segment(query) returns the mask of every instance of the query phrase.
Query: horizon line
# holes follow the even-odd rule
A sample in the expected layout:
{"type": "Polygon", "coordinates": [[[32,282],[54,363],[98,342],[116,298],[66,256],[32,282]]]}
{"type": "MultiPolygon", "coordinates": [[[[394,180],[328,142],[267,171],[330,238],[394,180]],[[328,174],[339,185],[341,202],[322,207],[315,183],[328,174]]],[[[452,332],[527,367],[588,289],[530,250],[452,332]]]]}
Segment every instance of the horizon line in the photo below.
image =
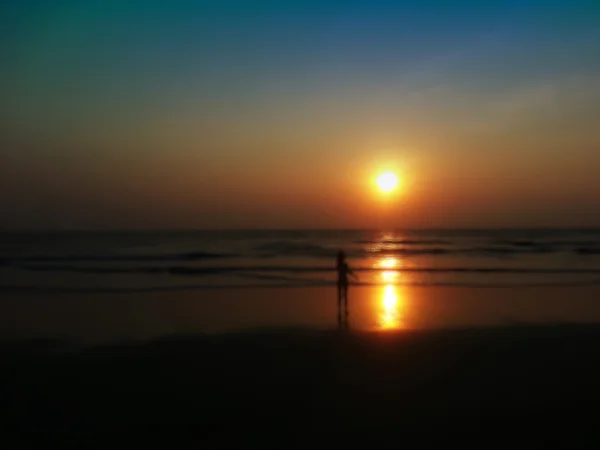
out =
{"type": "Polygon", "coordinates": [[[0,229],[0,233],[166,233],[217,232],[341,232],[431,232],[454,231],[600,231],[600,226],[540,226],[536,227],[528,226],[493,227],[410,227],[404,228],[350,227],[346,228],[326,227],[304,227],[300,228],[290,227],[227,227],[217,228],[213,227],[165,228],[22,228],[0,229]]]}

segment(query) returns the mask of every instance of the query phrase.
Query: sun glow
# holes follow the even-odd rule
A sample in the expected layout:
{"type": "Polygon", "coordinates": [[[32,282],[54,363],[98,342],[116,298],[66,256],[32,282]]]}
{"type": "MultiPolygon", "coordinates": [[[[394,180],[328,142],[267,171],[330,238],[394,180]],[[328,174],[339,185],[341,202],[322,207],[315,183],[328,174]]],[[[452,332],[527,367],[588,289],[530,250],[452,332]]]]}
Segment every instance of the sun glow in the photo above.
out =
{"type": "Polygon", "coordinates": [[[380,191],[385,193],[389,193],[397,189],[399,184],[399,179],[395,172],[387,171],[382,173],[377,177],[376,182],[378,187],[380,191]]]}

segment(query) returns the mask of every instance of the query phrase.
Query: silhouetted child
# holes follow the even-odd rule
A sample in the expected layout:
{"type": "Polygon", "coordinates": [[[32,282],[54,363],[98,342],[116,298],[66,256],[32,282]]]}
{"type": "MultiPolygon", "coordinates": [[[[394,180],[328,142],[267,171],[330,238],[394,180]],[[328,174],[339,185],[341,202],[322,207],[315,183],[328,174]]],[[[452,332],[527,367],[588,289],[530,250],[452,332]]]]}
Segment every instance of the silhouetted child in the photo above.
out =
{"type": "Polygon", "coordinates": [[[358,279],[351,269],[346,261],[346,256],[343,250],[339,250],[337,257],[337,266],[338,278],[337,282],[338,292],[338,314],[341,315],[342,308],[345,307],[345,314],[348,315],[348,286],[349,284],[348,275],[358,279]]]}

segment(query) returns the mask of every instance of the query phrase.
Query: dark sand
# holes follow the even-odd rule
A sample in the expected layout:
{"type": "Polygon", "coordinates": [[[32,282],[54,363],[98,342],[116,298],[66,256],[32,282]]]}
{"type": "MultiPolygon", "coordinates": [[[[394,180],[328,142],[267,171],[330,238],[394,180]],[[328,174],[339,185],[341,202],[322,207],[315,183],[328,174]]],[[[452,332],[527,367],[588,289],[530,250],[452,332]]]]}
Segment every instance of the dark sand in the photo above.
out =
{"type": "Polygon", "coordinates": [[[336,331],[336,308],[331,289],[270,289],[112,295],[100,294],[12,295],[0,300],[1,357],[0,362],[0,400],[5,417],[2,423],[4,441],[14,437],[20,449],[29,441],[45,448],[56,442],[76,441],[84,448],[128,445],[137,448],[158,443],[174,448],[190,442],[198,448],[321,448],[343,447],[384,448],[449,447],[455,443],[464,448],[597,448],[599,442],[600,324],[600,292],[597,287],[496,289],[443,288],[397,288],[395,301],[386,300],[384,287],[352,290],[350,332],[336,331]],[[72,347],[74,342],[88,346],[72,347]]]}
{"type": "Polygon", "coordinates": [[[273,330],[221,335],[176,335],[139,344],[98,346],[79,351],[60,352],[60,345],[51,341],[12,341],[2,345],[0,392],[5,413],[3,439],[17,438],[12,447],[21,448],[30,441],[44,448],[55,443],[78,442],[85,448],[128,445],[138,448],[159,444],[177,448],[191,443],[196,448],[388,448],[424,448],[458,446],[464,448],[596,448],[600,441],[598,408],[600,375],[600,325],[556,325],[417,332],[383,333],[273,330]]]}

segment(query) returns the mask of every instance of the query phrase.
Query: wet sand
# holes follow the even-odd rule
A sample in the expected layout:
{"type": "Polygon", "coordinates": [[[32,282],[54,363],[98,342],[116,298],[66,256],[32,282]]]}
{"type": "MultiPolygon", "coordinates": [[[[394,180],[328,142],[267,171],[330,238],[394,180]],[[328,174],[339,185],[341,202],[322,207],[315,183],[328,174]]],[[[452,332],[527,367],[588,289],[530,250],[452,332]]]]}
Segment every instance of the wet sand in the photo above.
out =
{"type": "Polygon", "coordinates": [[[356,446],[384,448],[427,448],[459,444],[463,448],[597,448],[600,419],[596,411],[600,395],[600,313],[599,288],[468,289],[464,288],[357,288],[351,292],[350,330],[336,330],[337,318],[333,289],[240,289],[118,295],[13,295],[1,300],[0,397],[8,418],[2,422],[3,436],[39,446],[76,442],[90,449],[133,439],[136,445],[189,443],[206,448],[329,448],[356,446]]]}
{"type": "MultiPolygon", "coordinates": [[[[331,331],[337,327],[337,311],[335,287],[323,288],[271,288],[198,290],[168,292],[110,293],[42,293],[6,292],[0,302],[0,339],[18,339],[39,338],[58,339],[85,345],[150,339],[176,333],[218,333],[260,329],[295,328],[331,331]]],[[[463,328],[481,328],[523,324],[600,323],[600,286],[504,288],[430,287],[409,287],[387,285],[378,287],[356,287],[351,290],[349,322],[351,329],[360,331],[431,330],[463,328]]]]}

